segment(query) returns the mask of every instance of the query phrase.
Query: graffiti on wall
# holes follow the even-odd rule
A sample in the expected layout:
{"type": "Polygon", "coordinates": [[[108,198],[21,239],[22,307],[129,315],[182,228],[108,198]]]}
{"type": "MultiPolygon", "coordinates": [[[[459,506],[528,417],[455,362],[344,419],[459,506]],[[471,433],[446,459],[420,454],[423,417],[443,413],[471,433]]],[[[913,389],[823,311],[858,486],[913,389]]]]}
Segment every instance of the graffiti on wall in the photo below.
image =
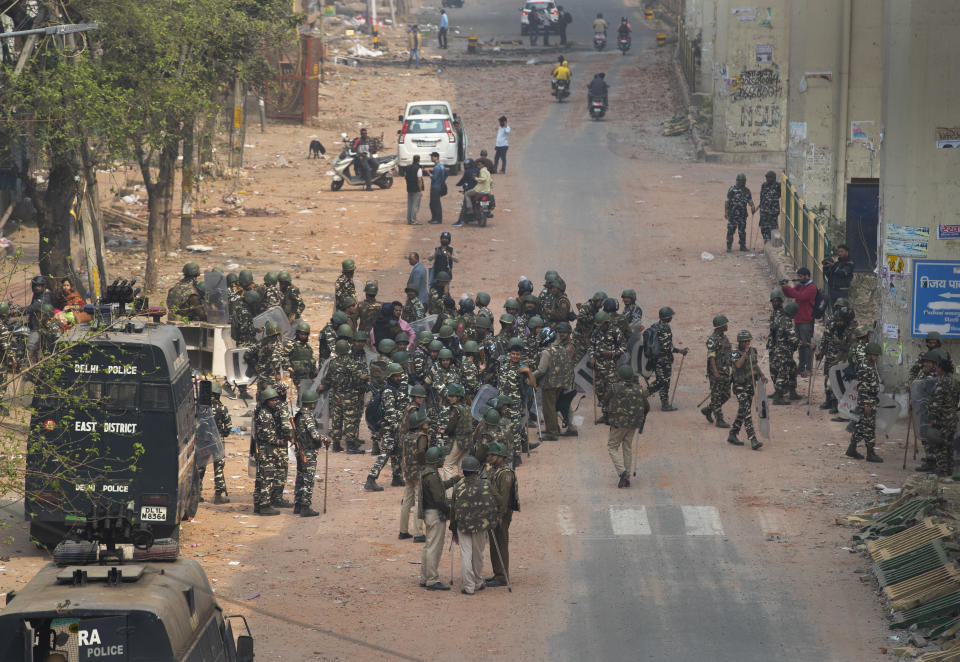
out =
{"type": "Polygon", "coordinates": [[[740,113],[740,127],[780,127],[782,119],[782,108],[777,104],[757,104],[753,105],[748,104],[741,106],[740,113]]]}
{"type": "Polygon", "coordinates": [[[782,94],[782,84],[779,71],[768,69],[758,69],[754,70],[745,70],[735,78],[735,83],[732,90],[734,98],[739,100],[748,99],[758,99],[778,97],[782,94]]]}

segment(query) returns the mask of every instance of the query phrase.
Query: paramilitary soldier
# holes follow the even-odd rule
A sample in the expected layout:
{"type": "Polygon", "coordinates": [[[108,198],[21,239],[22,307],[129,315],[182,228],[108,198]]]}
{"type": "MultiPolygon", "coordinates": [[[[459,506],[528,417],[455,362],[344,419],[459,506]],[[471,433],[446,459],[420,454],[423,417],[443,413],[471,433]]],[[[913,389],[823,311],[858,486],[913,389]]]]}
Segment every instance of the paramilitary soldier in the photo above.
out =
{"type": "Polygon", "coordinates": [[[747,208],[749,204],[752,214],[756,214],[756,207],[752,199],[752,194],[746,186],[746,177],[743,173],[736,175],[736,184],[729,189],[725,199],[724,212],[724,218],[727,222],[726,247],[727,252],[731,252],[734,234],[739,232],[739,246],[741,251],[747,251],[746,239],[747,208]]]}
{"type": "Polygon", "coordinates": [[[351,259],[342,260],[342,272],[335,281],[335,299],[336,309],[346,312],[353,306],[355,306],[357,301],[357,294],[353,280],[355,269],[355,262],[351,259]]]}
{"type": "Polygon", "coordinates": [[[759,210],[760,214],[759,227],[764,243],[770,242],[772,230],[777,227],[777,221],[780,211],[781,186],[776,179],[776,173],[772,170],[765,173],[765,180],[761,187],[759,199],[759,210]]]}
{"type": "Polygon", "coordinates": [[[951,357],[947,351],[942,346],[941,334],[938,332],[929,332],[925,338],[926,350],[920,353],[916,361],[909,371],[909,380],[912,381],[921,377],[923,372],[923,366],[924,358],[928,351],[938,349],[942,352],[944,357],[949,361],[951,357]]]}
{"type": "Polygon", "coordinates": [[[732,366],[732,391],[738,403],[737,414],[727,438],[728,443],[735,445],[743,445],[738,436],[741,426],[745,427],[748,439],[753,450],[757,450],[763,445],[757,438],[754,428],[751,409],[755,391],[755,386],[757,379],[767,383],[767,378],[762,372],[757,364],[757,354],[756,349],[751,347],[752,335],[748,330],[741,330],[737,335],[738,347],[730,353],[730,362],[732,366]]]}
{"type": "Polygon", "coordinates": [[[405,485],[401,501],[398,540],[414,538],[414,542],[426,542],[420,511],[420,477],[425,464],[425,457],[429,444],[429,429],[426,411],[416,408],[407,415],[405,429],[401,438],[401,465],[405,485]],[[414,532],[412,537],[409,531],[410,510],[414,508],[414,532]]]}
{"type": "Polygon", "coordinates": [[[497,503],[489,481],[479,476],[481,464],[474,456],[467,456],[461,464],[463,480],[454,487],[451,508],[450,529],[453,533],[453,539],[460,545],[462,573],[462,586],[461,593],[471,595],[486,587],[482,573],[483,563],[483,554],[487,539],[487,533],[498,521],[497,503]]]}
{"type": "Polygon", "coordinates": [[[954,467],[954,441],[957,431],[957,409],[960,402],[960,385],[955,376],[953,362],[947,358],[940,358],[936,367],[936,382],[926,411],[932,428],[936,431],[936,435],[930,435],[936,462],[936,473],[940,476],[952,476],[954,467]]]}
{"type": "Polygon", "coordinates": [[[819,408],[830,410],[830,413],[838,413],[838,401],[830,386],[829,377],[831,368],[846,359],[852,340],[852,330],[855,323],[853,311],[845,298],[838,298],[835,302],[833,307],[834,313],[833,318],[823,334],[817,359],[823,359],[825,401],[819,408]]]}
{"type": "Polygon", "coordinates": [[[282,302],[282,295],[278,285],[278,277],[276,272],[268,271],[264,276],[264,280],[261,292],[263,299],[263,308],[267,309],[275,307],[280,307],[282,302]]]}
{"type": "Polygon", "coordinates": [[[247,360],[255,364],[258,384],[258,392],[267,387],[274,387],[283,397],[286,388],[281,382],[283,372],[290,370],[289,358],[290,352],[289,342],[282,337],[279,326],[276,322],[268,321],[264,328],[264,336],[260,342],[246,353],[247,360]]]}
{"type": "MultiPolygon", "coordinates": [[[[563,404],[568,411],[570,399],[566,395],[573,389],[574,373],[574,349],[570,337],[572,329],[569,322],[563,321],[556,326],[556,341],[548,342],[546,348],[541,352],[539,363],[533,376],[541,387],[543,400],[543,415],[546,429],[543,439],[547,441],[555,440],[560,436],[576,436],[576,430],[568,426],[567,430],[561,434],[559,427],[558,410],[563,410],[563,404]]],[[[542,333],[548,338],[553,330],[545,329],[542,333]]],[[[569,418],[565,412],[564,419],[569,418]]]]}
{"type": "Polygon", "coordinates": [[[381,313],[382,304],[376,298],[379,290],[378,283],[374,281],[367,281],[364,287],[365,299],[358,304],[358,319],[357,330],[368,334],[381,313]]]}
{"type": "Polygon", "coordinates": [[[595,325],[590,342],[590,351],[591,357],[588,364],[593,368],[594,380],[594,388],[598,402],[601,406],[602,414],[597,422],[601,424],[607,424],[607,392],[616,380],[615,373],[618,359],[626,349],[625,339],[619,327],[611,323],[609,313],[603,310],[594,315],[595,325]]]}
{"type": "Polygon", "coordinates": [[[858,363],[857,370],[858,390],[857,399],[857,405],[860,410],[860,418],[856,423],[846,455],[855,459],[861,459],[865,458],[857,450],[858,444],[862,442],[867,450],[866,461],[871,462],[884,462],[874,451],[875,441],[876,410],[879,398],[879,375],[875,364],[882,351],[881,346],[874,342],[868,342],[864,348],[865,360],[858,363]]]}
{"type": "Polygon", "coordinates": [[[488,446],[488,462],[491,468],[490,483],[497,506],[498,517],[494,526],[488,530],[493,576],[484,580],[487,587],[507,586],[509,582],[509,530],[512,520],[513,512],[520,510],[517,479],[510,462],[506,448],[500,443],[494,442],[488,446]]]}
{"type": "Polygon", "coordinates": [[[289,271],[280,271],[277,276],[278,284],[277,284],[282,296],[281,306],[291,324],[300,317],[305,309],[305,305],[299,288],[292,284],[292,279],[289,271]]]}
{"type": "Polygon", "coordinates": [[[446,395],[449,405],[446,427],[443,433],[443,438],[449,441],[449,450],[441,471],[443,477],[448,478],[455,474],[461,462],[466,456],[474,454],[473,441],[474,422],[469,408],[464,401],[465,390],[460,383],[451,383],[446,388],[446,395]]]}
{"type": "Polygon", "coordinates": [[[608,418],[610,427],[608,439],[608,452],[619,478],[618,488],[630,487],[629,475],[631,467],[634,431],[642,435],[646,416],[650,408],[646,394],[643,389],[636,381],[633,369],[630,365],[624,364],[617,367],[616,373],[619,381],[611,387],[608,395],[607,406],[608,418]]]}
{"type": "Polygon", "coordinates": [[[726,334],[728,327],[728,319],[723,315],[716,315],[713,320],[714,331],[706,341],[707,355],[707,375],[710,391],[710,403],[700,411],[709,422],[715,423],[717,428],[730,428],[729,424],[725,422],[722,412],[722,406],[730,397],[731,390],[729,361],[731,350],[731,346],[726,334]]]}
{"type": "MultiPolygon", "coordinates": [[[[231,433],[232,420],[227,407],[221,402],[222,388],[218,382],[214,381],[211,384],[211,407],[215,422],[221,438],[225,439],[231,433]]],[[[229,503],[229,499],[224,476],[225,458],[213,462],[215,491],[214,504],[220,504],[229,503]]],[[[206,465],[199,468],[200,483],[201,487],[205,475],[206,465]]]]}
{"type": "Polygon", "coordinates": [[[234,315],[231,320],[231,336],[238,347],[253,347],[257,341],[253,320],[260,305],[261,295],[255,290],[244,291],[242,303],[237,307],[234,315]]]}
{"type": "Polygon", "coordinates": [[[320,433],[318,424],[313,414],[313,410],[320,397],[316,391],[306,390],[301,397],[302,405],[294,418],[294,422],[297,445],[297,470],[295,484],[295,492],[294,513],[304,517],[314,517],[320,513],[311,508],[313,490],[315,479],[318,451],[325,442],[329,445],[329,440],[320,433]]]}
{"type": "Polygon", "coordinates": [[[771,336],[773,344],[770,356],[771,372],[773,376],[775,392],[772,404],[777,405],[786,405],[790,404],[789,400],[798,400],[802,397],[796,392],[797,382],[797,365],[793,355],[800,342],[793,321],[799,309],[795,301],[791,301],[782,308],[782,314],[776,317],[777,321],[775,327],[771,326],[771,336]]]}
{"type": "Polygon", "coordinates": [[[318,373],[317,363],[314,359],[313,350],[309,343],[310,325],[302,321],[297,323],[294,339],[288,343],[289,348],[288,359],[294,383],[298,389],[301,381],[314,379],[318,373]]]}
{"type": "Polygon", "coordinates": [[[687,348],[678,348],[674,347],[672,332],[670,325],[674,315],[673,309],[669,307],[662,307],[658,312],[659,320],[657,326],[656,338],[659,349],[653,361],[656,380],[649,387],[649,394],[660,392],[661,411],[674,411],[678,409],[669,403],[670,390],[670,384],[674,354],[678,353],[685,356],[688,352],[687,348]]]}
{"type": "Polygon", "coordinates": [[[293,433],[285,407],[281,404],[279,392],[272,387],[266,387],[258,395],[259,403],[253,415],[253,437],[257,463],[257,474],[254,493],[254,513],[260,515],[276,515],[280,513],[274,508],[292,505],[282,499],[287,460],[286,448],[293,433]]]}
{"type": "Polygon", "coordinates": [[[203,293],[199,286],[198,278],[200,274],[199,265],[191,262],[184,265],[183,270],[183,278],[174,285],[168,292],[166,303],[169,319],[181,321],[206,321],[206,316],[203,306],[203,293]]]}
{"type": "Polygon", "coordinates": [[[320,391],[330,391],[329,410],[334,452],[342,452],[344,443],[348,453],[357,453],[359,444],[359,426],[361,414],[361,389],[370,376],[362,370],[361,364],[350,354],[350,343],[345,339],[339,339],[335,345],[336,356],[329,366],[321,382],[320,391]]]}
{"type": "MultiPolygon", "coordinates": [[[[380,405],[382,412],[380,431],[380,453],[368,475],[364,488],[369,491],[382,491],[383,487],[377,485],[376,481],[386,463],[394,453],[400,431],[400,416],[406,404],[406,394],[400,392],[400,386],[403,370],[401,366],[395,363],[389,363],[385,370],[386,381],[380,395],[380,405]]],[[[394,483],[398,482],[399,476],[394,476],[394,483]]]]}
{"type": "Polygon", "coordinates": [[[450,508],[447,502],[446,492],[461,480],[460,476],[456,475],[445,481],[441,480],[437,468],[443,461],[443,450],[438,447],[431,447],[425,452],[425,467],[421,472],[419,483],[420,492],[418,517],[423,521],[425,528],[425,544],[422,555],[420,578],[420,585],[430,590],[449,590],[450,587],[441,583],[438,572],[445,534],[445,524],[450,514],[450,508]]]}

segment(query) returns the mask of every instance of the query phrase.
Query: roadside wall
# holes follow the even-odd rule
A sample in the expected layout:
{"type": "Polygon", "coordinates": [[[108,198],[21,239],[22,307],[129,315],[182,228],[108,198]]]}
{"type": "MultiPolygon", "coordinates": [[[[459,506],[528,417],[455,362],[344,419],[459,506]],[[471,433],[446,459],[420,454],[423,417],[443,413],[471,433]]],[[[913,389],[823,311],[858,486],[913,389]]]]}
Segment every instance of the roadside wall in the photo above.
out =
{"type": "Polygon", "coordinates": [[[789,67],[789,0],[769,0],[764,7],[745,7],[737,0],[717,0],[715,4],[715,49],[713,60],[713,148],[725,152],[778,152],[786,149],[786,110],[789,67]]]}
{"type": "MultiPolygon", "coordinates": [[[[948,277],[953,283],[960,279],[960,239],[937,239],[937,226],[958,224],[957,201],[960,197],[960,94],[960,50],[957,46],[957,35],[960,30],[960,4],[954,0],[884,0],[883,43],[882,141],[879,161],[881,201],[878,255],[882,255],[878,287],[881,323],[889,325],[881,367],[885,378],[901,381],[920,350],[923,338],[911,338],[911,313],[915,297],[928,299],[929,292],[913,292],[913,275],[918,259],[950,260],[959,261],[948,277]],[[903,260],[902,274],[890,269],[887,257],[892,256],[903,260]],[[938,149],[938,140],[957,139],[940,143],[942,148],[951,143],[958,147],[938,149]],[[929,229],[929,238],[924,241],[922,228],[929,229]],[[903,240],[910,231],[914,237],[903,240]],[[899,332],[901,342],[892,336],[899,332]],[[938,132],[938,128],[955,130],[938,132]]],[[[932,309],[951,311],[955,318],[960,316],[960,287],[949,286],[932,309]]],[[[945,344],[956,362],[960,355],[960,341],[948,340],[945,344]]],[[[931,314],[924,319],[935,325],[944,319],[931,314]]],[[[953,327],[960,332],[960,320],[953,327]]]]}

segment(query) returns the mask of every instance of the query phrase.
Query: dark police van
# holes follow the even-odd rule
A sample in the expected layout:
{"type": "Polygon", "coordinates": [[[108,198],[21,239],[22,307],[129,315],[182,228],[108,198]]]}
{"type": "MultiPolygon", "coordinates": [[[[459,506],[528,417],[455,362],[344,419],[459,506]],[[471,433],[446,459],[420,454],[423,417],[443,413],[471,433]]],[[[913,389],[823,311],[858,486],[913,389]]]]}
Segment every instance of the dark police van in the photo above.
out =
{"type": "Polygon", "coordinates": [[[96,565],[47,565],[24,588],[7,595],[7,605],[0,614],[0,659],[4,662],[88,662],[252,662],[254,658],[252,638],[242,616],[224,616],[201,567],[191,559],[180,559],[170,562],[123,563],[96,565]],[[241,619],[245,633],[235,638],[232,627],[233,619],[241,619]]]}
{"type": "Polygon", "coordinates": [[[183,336],[177,326],[122,320],[75,327],[61,337],[56,347],[64,352],[36,381],[28,442],[25,511],[32,538],[51,548],[65,538],[131,543],[143,549],[157,538],[178,538],[180,520],[195,516],[201,487],[196,459],[197,403],[194,382],[183,336]]]}

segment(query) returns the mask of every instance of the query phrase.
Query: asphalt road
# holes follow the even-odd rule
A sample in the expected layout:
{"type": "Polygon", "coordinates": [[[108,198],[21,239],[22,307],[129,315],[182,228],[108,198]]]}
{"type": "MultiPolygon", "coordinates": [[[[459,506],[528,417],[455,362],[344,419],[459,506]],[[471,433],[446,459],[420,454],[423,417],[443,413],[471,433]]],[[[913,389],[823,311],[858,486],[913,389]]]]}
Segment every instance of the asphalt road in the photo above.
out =
{"type": "MultiPolygon", "coordinates": [[[[587,424],[583,430],[573,470],[566,478],[557,517],[569,546],[568,578],[572,589],[565,626],[551,641],[549,660],[603,660],[752,661],[829,659],[808,622],[808,607],[772,569],[764,569],[743,549],[738,535],[744,528],[735,509],[728,508],[719,485],[692,499],[690,484],[711,473],[706,458],[675,456],[669,452],[643,452],[634,489],[610,490],[616,480],[604,447],[606,428],[587,424]],[[687,477],[673,482],[654,483],[648,477],[662,474],[687,477]]],[[[543,123],[521,151],[511,154],[511,172],[519,173],[535,200],[529,232],[534,249],[530,276],[538,278],[543,269],[558,266],[568,280],[588,287],[642,280],[627,266],[637,264],[638,253],[651,257],[674,249],[673,238],[651,234],[641,249],[627,240],[637,217],[603,213],[607,207],[624,209],[635,205],[623,174],[634,166],[610,147],[629,138],[630,126],[617,120],[617,86],[646,49],[655,48],[652,33],[635,13],[630,16],[634,29],[634,49],[626,58],[584,50],[569,54],[575,72],[606,65],[611,86],[611,113],[606,121],[593,122],[586,116],[583,73],[568,104],[546,103],[543,123]]],[[[499,1],[496,15],[471,4],[452,12],[484,37],[513,30],[499,1]]],[[[602,10],[612,24],[624,9],[619,5],[567,2],[577,20],[570,29],[571,39],[589,46],[589,17],[602,10]]],[[[663,300],[649,289],[640,294],[643,301],[663,300]]],[[[671,416],[691,417],[690,407],[671,416]]],[[[682,290],[671,294],[682,299],[682,290]]]]}

